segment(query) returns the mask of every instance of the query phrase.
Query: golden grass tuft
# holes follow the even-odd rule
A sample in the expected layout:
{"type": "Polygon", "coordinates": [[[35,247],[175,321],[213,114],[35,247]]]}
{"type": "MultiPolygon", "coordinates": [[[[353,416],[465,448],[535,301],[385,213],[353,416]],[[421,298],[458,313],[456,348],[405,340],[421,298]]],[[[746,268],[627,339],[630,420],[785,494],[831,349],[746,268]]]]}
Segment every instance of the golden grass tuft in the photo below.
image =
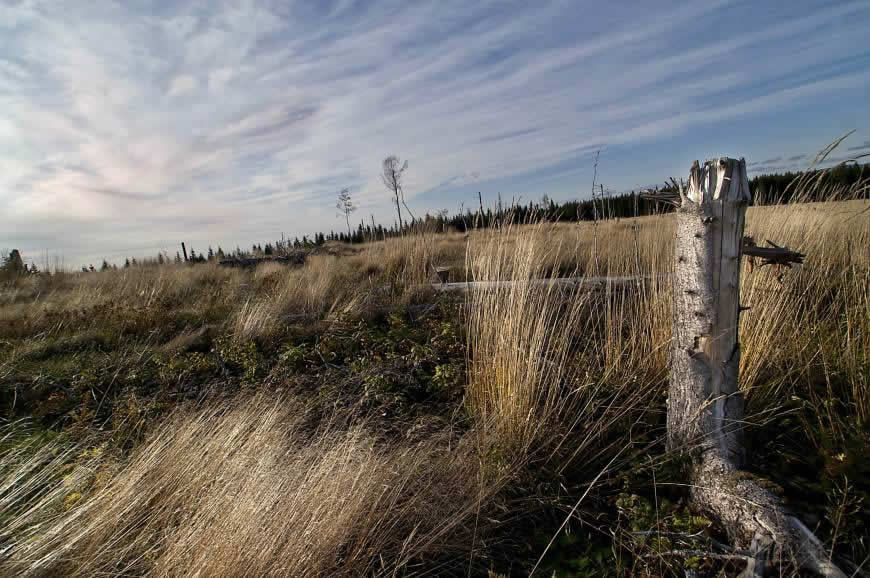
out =
{"type": "MultiPolygon", "coordinates": [[[[741,318],[741,387],[757,407],[774,407],[802,391],[813,391],[812,384],[827,383],[825,395],[806,402],[822,405],[825,397],[853,406],[859,419],[865,423],[870,417],[870,386],[866,366],[870,357],[870,253],[870,214],[866,213],[867,201],[848,201],[750,208],[747,231],[759,242],[770,240],[806,254],[805,264],[781,272],[767,267],[750,272],[746,266],[742,274],[741,303],[751,308],[741,318]]],[[[831,422],[836,422],[837,410],[832,409],[831,422]]]]}
{"type": "Polygon", "coordinates": [[[588,299],[585,293],[567,296],[556,284],[536,285],[532,280],[552,278],[550,254],[541,250],[541,241],[547,234],[549,226],[507,228],[479,236],[470,247],[467,258],[468,276],[478,281],[513,282],[509,285],[471,291],[467,296],[468,326],[469,376],[468,399],[472,412],[480,423],[495,430],[495,434],[505,445],[524,453],[541,438],[541,434],[553,426],[553,420],[563,413],[568,397],[563,393],[576,343],[574,332],[588,299]]]}
{"type": "Polygon", "coordinates": [[[559,468],[567,468],[578,455],[588,459],[601,449],[600,441],[626,419],[637,419],[664,384],[664,364],[667,352],[664,346],[668,337],[663,294],[667,294],[658,280],[647,280],[632,287],[591,292],[584,289],[567,289],[552,280],[565,269],[553,266],[554,259],[563,249],[557,226],[539,225],[506,228],[473,238],[467,255],[468,276],[480,281],[504,282],[497,286],[471,291],[466,296],[468,357],[467,403],[477,423],[506,451],[524,461],[561,454],[559,468]]]}
{"type": "Polygon", "coordinates": [[[44,463],[30,459],[0,482],[0,501],[15,514],[14,523],[4,526],[3,560],[0,569],[5,575],[34,576],[55,575],[78,576],[146,574],[180,576],[274,575],[279,576],[392,575],[423,559],[437,560],[448,554],[467,559],[473,552],[478,511],[507,481],[504,471],[481,469],[479,438],[450,442],[444,433],[420,442],[384,442],[371,435],[363,422],[347,429],[328,422],[314,428],[305,425],[305,406],[291,398],[260,395],[230,402],[215,402],[199,412],[179,411],[154,432],[105,486],[82,498],[77,495],[60,514],[52,505],[69,497],[70,489],[58,481],[37,495],[28,496],[29,485],[16,490],[10,483],[23,479],[46,482],[38,473],[55,471],[67,454],[44,463]]]}

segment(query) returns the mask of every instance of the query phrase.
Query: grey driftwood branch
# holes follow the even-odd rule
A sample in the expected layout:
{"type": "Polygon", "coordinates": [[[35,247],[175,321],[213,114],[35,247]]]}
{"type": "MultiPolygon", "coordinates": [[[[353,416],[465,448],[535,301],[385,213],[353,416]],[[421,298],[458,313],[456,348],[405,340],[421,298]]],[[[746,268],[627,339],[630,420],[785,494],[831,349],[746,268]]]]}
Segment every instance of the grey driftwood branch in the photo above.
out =
{"type": "Polygon", "coordinates": [[[742,250],[743,256],[749,257],[750,271],[754,265],[754,259],[759,257],[762,261],[761,266],[768,265],[784,266],[790,268],[792,264],[802,264],[805,257],[805,255],[792,250],[787,247],[781,247],[775,243],[769,240],[766,241],[769,247],[758,247],[751,236],[745,236],[743,240],[742,250]]]}

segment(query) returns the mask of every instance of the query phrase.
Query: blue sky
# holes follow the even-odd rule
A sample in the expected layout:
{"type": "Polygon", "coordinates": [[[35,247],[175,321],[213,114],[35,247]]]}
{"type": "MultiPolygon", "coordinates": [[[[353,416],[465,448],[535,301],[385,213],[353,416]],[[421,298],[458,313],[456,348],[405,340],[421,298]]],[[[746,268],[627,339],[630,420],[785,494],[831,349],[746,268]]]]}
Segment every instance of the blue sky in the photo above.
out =
{"type": "Polygon", "coordinates": [[[612,190],[628,190],[684,174],[693,159],[723,154],[746,157],[755,173],[805,167],[816,151],[848,130],[858,129],[845,146],[870,152],[870,2],[579,2],[437,1],[197,2],[0,0],[0,248],[18,247],[28,256],[61,255],[68,265],[176,250],[181,240],[202,251],[210,244],[225,248],[343,227],[333,207],[337,190],[349,186],[361,208],[356,217],[391,223],[394,216],[378,175],[382,158],[393,153],[409,161],[405,193],[415,213],[475,205],[478,189],[488,198],[586,197],[591,183],[594,151],[601,149],[599,180],[612,190]]]}

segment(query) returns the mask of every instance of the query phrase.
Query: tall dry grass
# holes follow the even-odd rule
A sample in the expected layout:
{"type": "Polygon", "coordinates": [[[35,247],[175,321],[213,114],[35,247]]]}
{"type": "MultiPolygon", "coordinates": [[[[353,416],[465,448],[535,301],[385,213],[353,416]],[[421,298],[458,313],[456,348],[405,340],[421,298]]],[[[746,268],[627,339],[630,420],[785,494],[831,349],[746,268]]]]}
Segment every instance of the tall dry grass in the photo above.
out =
{"type": "Polygon", "coordinates": [[[354,259],[350,257],[341,258],[329,255],[316,255],[309,258],[304,267],[295,269],[276,264],[259,265],[253,274],[253,281],[257,288],[248,294],[241,306],[234,313],[232,321],[234,337],[245,342],[254,338],[268,338],[291,320],[308,316],[314,318],[344,307],[357,295],[365,292],[367,283],[350,263],[341,259],[354,259]]]}
{"type": "Polygon", "coordinates": [[[414,292],[414,288],[437,280],[436,267],[451,267],[454,278],[462,272],[467,239],[467,235],[455,233],[445,233],[439,234],[424,231],[375,243],[361,255],[368,267],[381,272],[384,280],[393,292],[399,296],[407,297],[406,291],[414,292]]]}
{"type": "Polygon", "coordinates": [[[156,318],[167,312],[183,312],[192,317],[208,318],[210,312],[227,310],[236,306],[244,292],[244,279],[239,272],[212,265],[189,267],[173,265],[133,267],[117,271],[86,273],[67,273],[21,277],[14,282],[0,287],[0,323],[15,327],[19,335],[47,339],[85,324],[94,329],[105,329],[112,325],[110,318],[120,319],[119,312],[137,312],[151,314],[156,318]]]}
{"type": "Polygon", "coordinates": [[[40,481],[69,455],[61,454],[48,461],[28,460],[8,471],[0,484],[0,500],[15,517],[4,521],[1,570],[5,575],[34,576],[156,575],[165,576],[327,576],[393,575],[411,570],[410,564],[468,561],[476,548],[475,535],[489,523],[477,517],[508,479],[503,470],[485,467],[478,454],[480,438],[451,441],[447,432],[421,442],[386,442],[373,435],[362,422],[347,428],[328,422],[315,426],[305,423],[305,406],[290,398],[264,395],[214,404],[198,412],[180,411],[159,427],[105,485],[66,510],[57,510],[71,490],[62,480],[47,484],[46,491],[28,492],[29,486],[17,486],[22,479],[40,481]]]}
{"type": "MultiPolygon", "coordinates": [[[[565,411],[569,397],[566,393],[571,365],[571,356],[576,350],[576,329],[589,298],[586,294],[565,295],[559,285],[551,282],[544,285],[533,283],[537,279],[553,279],[555,275],[551,267],[553,254],[540,249],[549,232],[546,226],[507,228],[479,236],[469,248],[466,261],[470,277],[478,281],[492,281],[500,284],[470,292],[467,297],[469,374],[468,400],[472,413],[481,424],[494,430],[494,434],[509,448],[524,453],[530,449],[565,411]]],[[[557,252],[558,244],[550,251],[557,252]]]]}
{"type": "Polygon", "coordinates": [[[476,422],[496,439],[502,449],[530,461],[559,454],[563,470],[578,456],[588,459],[602,450],[601,441],[628,420],[640,418],[663,384],[667,337],[665,290],[657,279],[638,281],[637,285],[605,288],[591,293],[584,288],[566,288],[552,281],[564,270],[552,265],[562,249],[556,227],[543,225],[510,227],[474,238],[467,255],[469,277],[482,281],[507,282],[468,292],[466,299],[467,316],[468,368],[467,402],[476,422]]]}
{"type": "Polygon", "coordinates": [[[134,301],[140,306],[147,307],[170,301],[174,302],[203,297],[203,290],[215,289],[234,284],[237,276],[233,270],[222,268],[212,264],[194,267],[169,264],[161,266],[138,266],[120,270],[90,273],[64,273],[21,277],[0,292],[0,304],[25,302],[33,309],[46,308],[60,310],[84,309],[119,301],[134,301]]]}
{"type": "MultiPolygon", "coordinates": [[[[6,471],[5,489],[26,478],[36,491],[0,495],[15,515],[5,522],[2,571],[22,575],[152,574],[157,575],[347,575],[412,573],[472,563],[489,530],[498,524],[497,498],[506,485],[533,460],[547,460],[558,469],[581,457],[602,465],[620,449],[607,440],[626,418],[637,419],[651,390],[629,380],[616,384],[604,380],[607,368],[625,357],[616,349],[603,356],[584,332],[594,332],[631,300],[611,294],[595,297],[517,283],[505,292],[472,294],[467,306],[471,352],[468,401],[473,427],[458,439],[445,432],[419,442],[383,441],[362,425],[347,427],[342,420],[314,426],[306,421],[304,404],[279,396],[262,395],[230,403],[216,402],[199,412],[180,411],[165,422],[126,460],[114,465],[112,478],[66,506],[71,488],[55,478],[77,452],[70,448],[57,459],[29,461],[6,471]]],[[[257,302],[270,317],[288,311],[323,311],[353,297],[350,281],[366,269],[367,256],[356,263],[320,259],[297,271],[265,267],[249,275],[247,282],[267,294],[257,302]]],[[[498,232],[468,250],[473,277],[521,281],[559,272],[547,258],[551,232],[540,226],[498,232]]],[[[234,317],[238,335],[264,335],[271,329],[237,324],[259,314],[244,304],[234,317]]],[[[97,468],[91,461],[77,464],[78,471],[97,468]]]]}
{"type": "Polygon", "coordinates": [[[825,383],[827,390],[823,397],[851,405],[863,423],[870,417],[870,388],[867,371],[870,352],[870,271],[870,214],[866,213],[867,201],[850,201],[750,208],[747,229],[759,241],[770,240],[806,254],[805,264],[788,271],[778,271],[767,267],[750,272],[746,267],[742,275],[741,303],[751,308],[741,318],[741,386],[755,405],[770,407],[808,389],[806,384],[825,383]]]}

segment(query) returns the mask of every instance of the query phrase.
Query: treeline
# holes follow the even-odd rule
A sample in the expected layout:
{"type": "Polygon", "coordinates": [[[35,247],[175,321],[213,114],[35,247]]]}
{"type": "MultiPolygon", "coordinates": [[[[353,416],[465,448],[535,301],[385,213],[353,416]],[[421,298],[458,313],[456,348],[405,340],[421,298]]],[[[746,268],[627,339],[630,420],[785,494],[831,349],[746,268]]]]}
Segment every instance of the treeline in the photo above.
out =
{"type": "MultiPolygon", "coordinates": [[[[451,215],[444,211],[405,223],[402,231],[396,222],[389,227],[362,222],[349,234],[331,232],[327,235],[315,234],[315,245],[332,240],[349,243],[359,243],[399,236],[403,230],[448,231],[464,232],[476,228],[485,228],[541,220],[552,222],[569,222],[617,219],[666,213],[674,210],[670,204],[643,199],[639,191],[617,194],[608,193],[602,187],[589,199],[582,201],[573,200],[558,202],[545,196],[541,200],[522,203],[504,201],[500,195],[495,205],[485,206],[481,197],[475,210],[470,209],[451,215]]],[[[849,164],[812,172],[788,173],[755,176],[749,183],[756,204],[780,204],[792,202],[816,202],[828,200],[831,191],[848,189],[864,179],[866,165],[849,164]],[[821,177],[823,185],[799,190],[792,185],[801,176],[805,182],[821,177]]],[[[672,186],[656,188],[656,191],[676,191],[672,186]]]]}
{"type": "MultiPolygon", "coordinates": [[[[573,200],[558,202],[545,195],[541,200],[525,202],[505,201],[500,194],[495,204],[485,205],[479,193],[475,209],[468,209],[451,215],[445,210],[385,226],[374,222],[360,222],[355,229],[350,225],[350,213],[355,210],[349,196],[339,205],[347,220],[347,232],[318,232],[310,237],[306,235],[255,244],[249,249],[236,248],[226,252],[219,246],[198,253],[192,247],[184,256],[178,251],[172,258],[165,252],[144,259],[126,258],[123,268],[169,264],[202,263],[257,257],[285,256],[301,250],[309,250],[331,242],[357,244],[396,237],[409,232],[458,232],[542,220],[550,222],[573,222],[618,219],[666,213],[674,210],[670,204],[644,199],[638,191],[613,195],[600,186],[592,198],[583,201],[573,200]]],[[[756,204],[827,201],[832,191],[847,190],[864,180],[866,164],[848,164],[811,172],[790,172],[757,176],[750,180],[750,187],[756,204]],[[799,188],[793,185],[798,178],[817,186],[799,188]]],[[[40,272],[35,264],[25,265],[18,250],[12,250],[0,264],[0,276],[6,277],[40,272]]],[[[82,266],[83,273],[119,268],[103,260],[100,267],[82,266]]],[[[657,191],[674,191],[673,187],[665,186],[657,191]]],[[[867,192],[865,188],[860,196],[867,198],[867,192]]],[[[396,196],[397,202],[404,197],[396,196]]]]}
{"type": "MultiPolygon", "coordinates": [[[[838,191],[847,190],[859,183],[869,176],[868,164],[853,164],[838,165],[832,168],[813,171],[790,172],[759,175],[750,180],[750,189],[756,204],[780,204],[792,202],[817,202],[829,200],[830,191],[838,191]],[[818,185],[800,190],[792,184],[800,179],[804,182],[815,182],[818,178],[822,178],[818,185]]],[[[866,199],[866,190],[864,195],[866,199]]]]}

